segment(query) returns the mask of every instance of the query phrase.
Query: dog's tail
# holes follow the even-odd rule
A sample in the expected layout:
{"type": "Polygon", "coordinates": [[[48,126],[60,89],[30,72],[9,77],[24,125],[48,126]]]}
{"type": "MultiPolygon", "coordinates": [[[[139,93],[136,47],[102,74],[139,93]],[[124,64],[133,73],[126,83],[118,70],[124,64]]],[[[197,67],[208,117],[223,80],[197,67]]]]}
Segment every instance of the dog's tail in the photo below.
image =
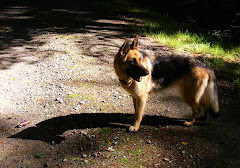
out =
{"type": "Polygon", "coordinates": [[[219,112],[218,92],[218,88],[216,82],[216,78],[213,70],[209,69],[207,69],[207,70],[209,77],[208,83],[206,89],[205,88],[204,98],[205,109],[207,113],[208,112],[212,118],[216,118],[218,117],[220,113],[219,112]]]}

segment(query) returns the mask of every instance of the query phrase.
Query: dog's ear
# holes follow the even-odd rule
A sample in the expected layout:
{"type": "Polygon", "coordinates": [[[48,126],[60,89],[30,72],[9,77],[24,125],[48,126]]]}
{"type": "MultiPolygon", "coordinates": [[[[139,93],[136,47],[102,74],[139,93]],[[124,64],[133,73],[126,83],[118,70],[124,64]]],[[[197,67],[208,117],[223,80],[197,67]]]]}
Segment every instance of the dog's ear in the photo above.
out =
{"type": "Polygon", "coordinates": [[[121,56],[122,61],[124,59],[130,49],[130,44],[128,39],[126,39],[124,43],[120,48],[118,54],[120,58],[121,56]]]}
{"type": "Polygon", "coordinates": [[[133,51],[133,49],[139,50],[138,49],[139,38],[138,35],[136,35],[134,40],[130,46],[130,47],[133,51]]]}

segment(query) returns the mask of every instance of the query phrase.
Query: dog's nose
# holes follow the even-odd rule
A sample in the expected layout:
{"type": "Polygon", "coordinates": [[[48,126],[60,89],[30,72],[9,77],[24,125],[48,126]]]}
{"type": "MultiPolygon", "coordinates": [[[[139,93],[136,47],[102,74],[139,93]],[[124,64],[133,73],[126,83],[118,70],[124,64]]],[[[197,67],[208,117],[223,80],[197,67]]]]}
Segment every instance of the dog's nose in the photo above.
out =
{"type": "Polygon", "coordinates": [[[142,69],[141,76],[146,76],[150,73],[145,69],[146,68],[142,69]]]}

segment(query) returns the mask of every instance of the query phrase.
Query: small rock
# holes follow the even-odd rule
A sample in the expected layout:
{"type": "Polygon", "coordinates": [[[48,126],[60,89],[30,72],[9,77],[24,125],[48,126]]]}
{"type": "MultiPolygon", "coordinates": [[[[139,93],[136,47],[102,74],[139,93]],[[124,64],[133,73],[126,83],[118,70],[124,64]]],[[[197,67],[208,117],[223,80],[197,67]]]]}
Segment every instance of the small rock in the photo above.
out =
{"type": "Polygon", "coordinates": [[[77,105],[74,109],[74,110],[78,110],[81,109],[80,105],[77,105]]]}
{"type": "Polygon", "coordinates": [[[146,141],[147,144],[151,144],[152,143],[151,140],[146,141]]]}
{"type": "Polygon", "coordinates": [[[171,163],[172,162],[169,158],[165,157],[164,158],[163,157],[164,161],[171,163]]]}
{"type": "Polygon", "coordinates": [[[89,134],[85,131],[80,131],[80,134],[82,134],[86,136],[89,134]]]}
{"type": "Polygon", "coordinates": [[[79,101],[79,105],[81,105],[85,104],[85,101],[81,101],[80,103],[79,101]]]}
{"type": "Polygon", "coordinates": [[[107,151],[111,152],[115,152],[115,151],[112,147],[108,147],[107,151]]]}
{"type": "Polygon", "coordinates": [[[90,162],[88,160],[84,160],[84,163],[87,164],[90,162]]]}
{"type": "Polygon", "coordinates": [[[82,158],[86,158],[88,156],[86,154],[82,154],[82,158]]]}
{"type": "Polygon", "coordinates": [[[113,138],[113,140],[118,140],[120,138],[116,136],[116,137],[113,138]]]}
{"type": "Polygon", "coordinates": [[[184,150],[180,153],[184,156],[186,153],[186,151],[184,150]]]}
{"type": "Polygon", "coordinates": [[[116,134],[121,135],[122,135],[122,132],[119,132],[116,134]]]}
{"type": "Polygon", "coordinates": [[[59,104],[63,103],[63,100],[59,98],[55,99],[55,101],[59,104]]]}

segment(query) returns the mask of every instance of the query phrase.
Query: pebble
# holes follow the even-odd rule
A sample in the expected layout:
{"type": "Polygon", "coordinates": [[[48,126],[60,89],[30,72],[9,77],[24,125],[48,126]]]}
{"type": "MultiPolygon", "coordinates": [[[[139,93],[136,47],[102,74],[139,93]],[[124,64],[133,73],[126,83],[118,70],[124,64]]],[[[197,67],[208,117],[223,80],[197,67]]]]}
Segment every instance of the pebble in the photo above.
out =
{"type": "Polygon", "coordinates": [[[80,134],[82,134],[86,136],[89,134],[85,131],[80,131],[80,134]]]}
{"type": "Polygon", "coordinates": [[[86,154],[82,154],[82,158],[86,158],[88,156],[86,154]]]}
{"type": "Polygon", "coordinates": [[[118,140],[120,138],[117,136],[112,139],[114,140],[118,140]]]}
{"type": "Polygon", "coordinates": [[[82,108],[80,107],[82,106],[78,105],[74,108],[74,110],[78,110],[82,108]]]}
{"type": "Polygon", "coordinates": [[[147,144],[151,144],[152,143],[151,140],[146,141],[147,144]]]}
{"type": "Polygon", "coordinates": [[[83,101],[79,102],[79,105],[87,104],[84,102],[86,101],[83,101]]]}
{"type": "Polygon", "coordinates": [[[186,151],[184,150],[180,153],[184,156],[186,153],[186,151]]]}
{"type": "Polygon", "coordinates": [[[171,163],[172,162],[169,158],[165,157],[164,156],[164,161],[171,163]]]}
{"type": "Polygon", "coordinates": [[[107,151],[111,152],[115,152],[115,151],[112,147],[108,147],[107,151]]]}

